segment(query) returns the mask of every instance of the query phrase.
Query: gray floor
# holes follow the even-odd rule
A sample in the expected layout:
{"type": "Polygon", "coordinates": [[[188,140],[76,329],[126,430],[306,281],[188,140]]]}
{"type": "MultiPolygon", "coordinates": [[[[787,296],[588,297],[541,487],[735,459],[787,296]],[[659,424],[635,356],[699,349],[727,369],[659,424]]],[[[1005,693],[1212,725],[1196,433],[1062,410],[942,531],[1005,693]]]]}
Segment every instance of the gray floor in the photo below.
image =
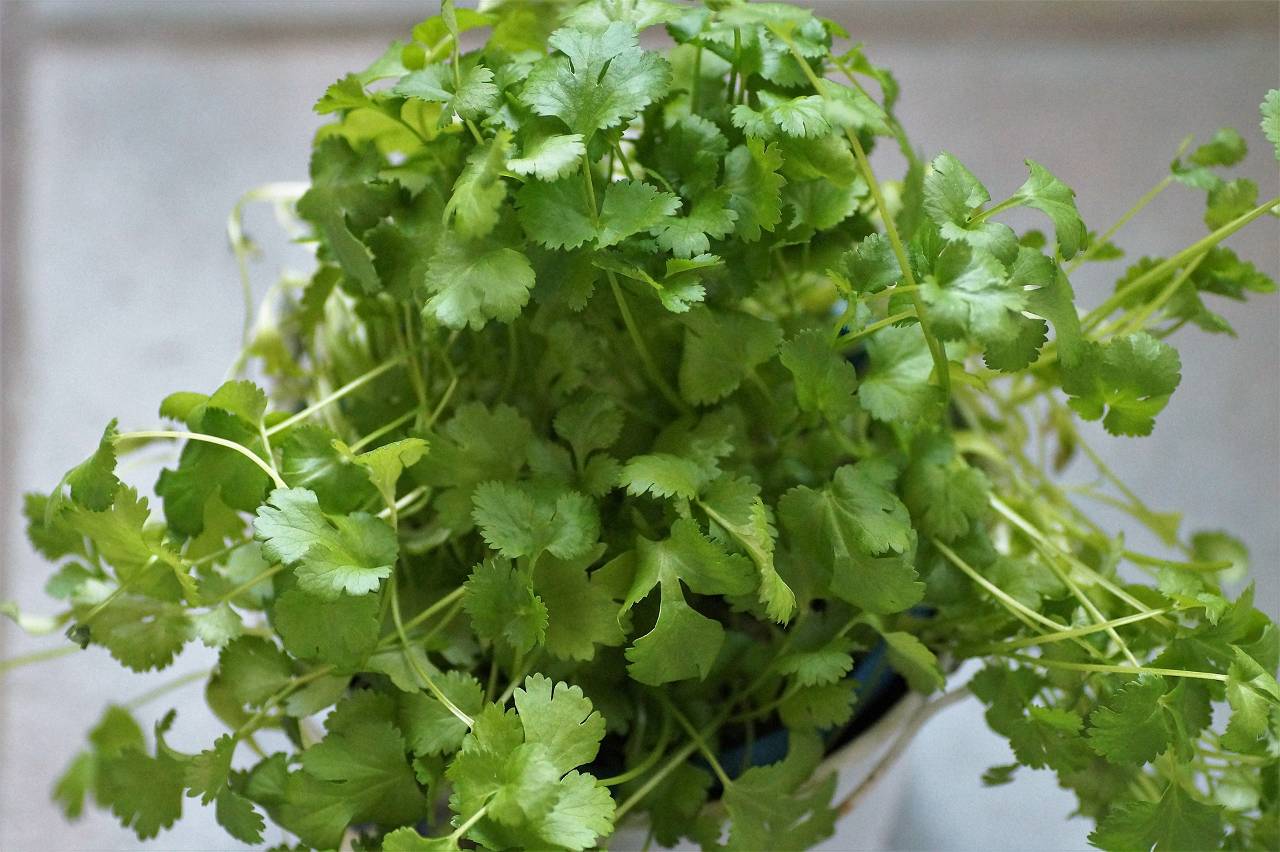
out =
{"type": "MultiPolygon", "coordinates": [[[[15,498],[24,490],[47,487],[90,446],[110,416],[139,427],[154,422],[157,401],[172,389],[205,389],[217,384],[232,356],[240,318],[234,265],[224,243],[225,214],[241,190],[267,181],[304,178],[314,98],[328,82],[364,63],[415,20],[415,6],[347,3],[49,4],[3,6],[4,167],[0,403],[0,596],[38,605],[47,570],[24,541],[15,498]]],[[[1159,178],[1181,135],[1233,124],[1256,149],[1248,172],[1272,196],[1280,187],[1256,125],[1256,103],[1280,78],[1278,4],[905,3],[890,6],[826,3],[823,12],[842,19],[903,82],[902,115],[918,146],[955,153],[1001,197],[1022,182],[1024,156],[1043,162],[1079,191],[1079,206],[1091,227],[1103,228],[1159,178]]],[[[1241,339],[1183,335],[1184,382],[1150,440],[1097,439],[1097,446],[1138,491],[1159,507],[1184,509],[1189,528],[1226,527],[1241,533],[1253,550],[1261,600],[1270,613],[1280,613],[1280,298],[1225,309],[1241,339]]],[[[0,679],[0,850],[138,849],[136,840],[98,812],[68,827],[48,801],[48,789],[107,699],[126,700],[157,680],[124,675],[103,653],[94,650],[0,679]]],[[[986,791],[976,780],[984,767],[1009,760],[972,703],[950,709],[927,728],[906,757],[912,778],[908,806],[894,818],[898,849],[1073,849],[1085,847],[1086,825],[1066,818],[1073,804],[1044,773],[1023,773],[1014,785],[986,791]]],[[[1199,199],[1172,190],[1126,230],[1124,241],[1135,254],[1174,251],[1201,235],[1199,199]]],[[[147,849],[233,849],[209,815],[192,806],[181,825],[147,849]]],[[[212,739],[197,689],[179,694],[175,746],[212,739]]],[[[1280,275],[1275,222],[1266,222],[1232,243],[1271,275],[1280,275]]],[[[0,624],[0,657],[50,646],[26,637],[0,624]]],[[[1076,286],[1088,303],[1099,300],[1106,284],[1098,273],[1076,286]]],[[[211,661],[192,653],[169,672],[195,671],[211,661]]],[[[858,849],[858,838],[841,835],[829,848],[858,849]]],[[[265,213],[250,221],[259,235],[272,232],[265,213]]],[[[270,262],[257,271],[264,284],[276,270],[270,262]]],[[[1100,513],[1116,529],[1123,520],[1100,513]]]]}

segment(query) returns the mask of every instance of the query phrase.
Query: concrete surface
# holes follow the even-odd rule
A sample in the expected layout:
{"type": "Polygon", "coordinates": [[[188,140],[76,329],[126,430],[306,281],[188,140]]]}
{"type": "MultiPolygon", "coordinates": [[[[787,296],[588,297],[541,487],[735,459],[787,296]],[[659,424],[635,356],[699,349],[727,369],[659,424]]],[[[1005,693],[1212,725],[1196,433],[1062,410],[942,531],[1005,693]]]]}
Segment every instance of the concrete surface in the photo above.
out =
{"type": "MultiPolygon", "coordinates": [[[[87,449],[112,415],[132,427],[153,423],[158,402],[168,391],[216,386],[232,357],[240,320],[235,268],[224,241],[225,214],[242,190],[266,181],[304,179],[314,100],[329,81],[366,62],[422,15],[417,6],[393,3],[4,3],[0,22],[3,165],[0,271],[0,596],[39,607],[47,568],[26,544],[17,508],[21,491],[46,488],[87,449]]],[[[950,149],[1001,197],[1024,180],[1023,157],[1043,162],[1078,190],[1079,207],[1092,228],[1102,230],[1159,178],[1181,135],[1235,125],[1255,149],[1247,172],[1272,196],[1280,187],[1256,125],[1256,103],[1280,77],[1280,4],[1193,4],[979,3],[825,4],[903,83],[900,112],[916,143],[930,153],[950,149]]],[[[1150,440],[1096,439],[1099,450],[1137,490],[1160,508],[1182,508],[1190,528],[1226,526],[1243,536],[1253,550],[1262,606],[1280,613],[1280,298],[1221,308],[1241,332],[1238,341],[1186,332],[1177,341],[1185,366],[1183,383],[1150,440]]],[[[208,654],[188,654],[164,674],[138,679],[94,649],[0,679],[0,851],[236,848],[193,801],[178,828],[145,845],[97,811],[68,826],[48,799],[48,790],[109,698],[126,701],[161,680],[211,664],[208,654]]],[[[949,710],[930,723],[907,755],[910,795],[896,822],[894,848],[924,850],[1083,849],[1086,823],[1066,820],[1073,804],[1046,773],[1022,772],[1015,784],[988,791],[977,782],[983,768],[1010,759],[972,701],[949,710]]],[[[1176,187],[1127,228],[1122,240],[1134,255],[1169,253],[1202,235],[1200,198],[1176,187]]],[[[177,746],[212,740],[212,725],[197,688],[177,693],[177,746]]],[[[1276,224],[1269,221],[1231,243],[1273,276],[1280,275],[1276,224]]],[[[56,645],[24,636],[0,623],[0,658],[56,645]]],[[[1101,300],[1116,266],[1091,270],[1076,282],[1086,304],[1101,300]]],[[[260,237],[272,233],[268,215],[261,211],[249,226],[260,237]]],[[[1100,510],[1098,516],[1115,529],[1133,525],[1100,510]]],[[[858,839],[841,835],[828,848],[856,848],[858,839]]],[[[269,262],[255,269],[263,285],[275,271],[269,262]]]]}

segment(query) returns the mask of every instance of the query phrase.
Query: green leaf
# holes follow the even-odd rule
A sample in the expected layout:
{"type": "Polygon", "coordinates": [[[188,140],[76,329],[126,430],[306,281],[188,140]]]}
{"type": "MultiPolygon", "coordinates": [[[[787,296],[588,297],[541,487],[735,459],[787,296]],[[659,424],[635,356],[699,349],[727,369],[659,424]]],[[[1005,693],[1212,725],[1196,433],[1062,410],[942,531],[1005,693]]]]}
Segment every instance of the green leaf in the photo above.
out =
{"type": "Polygon", "coordinates": [[[856,247],[847,251],[842,257],[845,274],[856,292],[869,294],[878,292],[896,283],[903,278],[902,268],[889,240],[881,234],[873,233],[862,239],[856,247]]]}
{"type": "Polygon", "coordinates": [[[583,464],[592,452],[609,448],[617,441],[623,426],[623,415],[616,403],[607,396],[596,394],[565,406],[554,417],[554,427],[557,435],[569,443],[579,464],[583,464]]]}
{"type": "Polygon", "coordinates": [[[393,93],[400,96],[444,105],[441,121],[442,127],[453,113],[464,119],[477,120],[483,119],[497,109],[500,97],[498,87],[494,83],[494,72],[480,64],[472,65],[461,74],[459,84],[455,88],[453,71],[449,63],[441,62],[408,74],[392,89],[393,93]]]}
{"type": "Polygon", "coordinates": [[[1264,135],[1275,147],[1276,160],[1280,162],[1280,90],[1273,89],[1268,92],[1260,106],[1261,120],[1260,125],[1264,135]]]}
{"type": "Polygon", "coordinates": [[[329,664],[341,671],[354,671],[373,650],[380,636],[381,618],[380,603],[376,595],[344,596],[331,600],[297,589],[290,589],[277,597],[272,607],[272,623],[288,652],[296,657],[329,664]]]}
{"type": "Polygon", "coordinates": [[[746,145],[738,146],[726,156],[724,185],[729,194],[728,207],[737,214],[735,233],[745,241],[752,242],[759,240],[763,232],[772,232],[781,221],[781,189],[786,180],[778,173],[783,163],[783,157],[775,144],[767,145],[757,139],[749,139],[746,145]]]}
{"type": "Polygon", "coordinates": [[[1204,218],[1206,226],[1211,230],[1217,230],[1253,209],[1257,203],[1258,187],[1253,181],[1246,179],[1235,179],[1219,184],[1209,191],[1207,198],[1207,207],[1204,218]]]}
{"type": "MultiPolygon", "coordinates": [[[[95,615],[89,625],[91,641],[104,646],[113,657],[127,667],[138,672],[167,667],[191,636],[191,625],[184,608],[178,604],[137,595],[126,594],[117,598],[95,615]]],[[[89,606],[76,608],[77,617],[86,617],[89,606]]]]}
{"type": "Polygon", "coordinates": [[[99,767],[97,794],[100,803],[111,808],[123,826],[132,829],[141,841],[157,836],[162,829],[172,826],[182,814],[183,764],[163,753],[152,757],[136,749],[127,749],[102,761],[99,767]]]}
{"type": "Polygon", "coordinates": [[[116,460],[115,442],[118,436],[117,421],[113,419],[106,427],[93,455],[67,472],[50,498],[45,518],[48,524],[62,503],[62,486],[69,486],[71,500],[82,507],[94,511],[103,511],[110,507],[117,491],[122,484],[115,474],[116,460]]]}
{"type": "Polygon", "coordinates": [[[684,499],[694,499],[716,473],[694,460],[668,453],[652,453],[633,457],[621,468],[616,482],[626,488],[628,494],[639,496],[646,494],[659,498],[678,497],[684,499]]]}
{"type": "Polygon", "coordinates": [[[481,637],[494,642],[503,642],[519,652],[527,652],[544,640],[547,624],[547,608],[535,593],[530,579],[504,559],[487,559],[475,568],[464,586],[463,606],[471,620],[473,627],[481,637]]]}
{"type": "Polygon", "coordinates": [[[966,243],[975,249],[984,250],[1000,260],[1011,259],[1017,253],[1017,241],[1014,233],[1008,226],[975,217],[981,208],[990,201],[990,195],[984,186],[953,155],[943,153],[932,162],[932,170],[924,179],[924,210],[939,228],[942,236],[947,240],[966,243]]]}
{"type": "Polygon", "coordinates": [[[557,30],[548,41],[548,46],[561,53],[543,59],[536,64],[526,80],[521,98],[537,115],[560,117],[570,131],[589,139],[595,131],[612,127],[636,114],[665,93],[671,77],[670,66],[661,57],[640,47],[635,29],[627,24],[615,21],[601,31],[591,32],[568,28],[557,30]]]}
{"type": "Polygon", "coordinates": [[[508,160],[507,168],[515,174],[535,177],[541,181],[554,181],[567,177],[576,171],[581,158],[585,153],[583,134],[568,134],[556,134],[534,137],[523,144],[521,157],[508,160]]]}
{"type": "Polygon", "coordinates": [[[323,741],[302,752],[302,766],[308,775],[323,782],[333,794],[345,796],[354,808],[353,820],[375,820],[384,825],[393,826],[413,823],[426,816],[428,805],[406,760],[404,742],[395,727],[384,721],[369,721],[353,725],[340,731],[330,731],[323,741]]]}
{"type": "Polygon", "coordinates": [[[425,288],[431,295],[423,309],[424,317],[433,318],[449,328],[459,329],[469,326],[475,330],[481,329],[491,319],[509,323],[516,318],[527,303],[534,283],[534,273],[527,257],[522,253],[504,245],[486,240],[471,242],[446,235],[428,266],[425,277],[425,288]]]}
{"type": "Polygon", "coordinates": [[[690,311],[686,319],[685,341],[678,377],[680,394],[693,405],[704,405],[714,403],[731,393],[759,366],[773,357],[781,340],[781,330],[776,324],[744,313],[716,312],[701,308],[690,311]]]}
{"type": "Polygon", "coordinates": [[[781,347],[780,361],[794,377],[796,398],[801,411],[817,413],[830,420],[838,420],[853,413],[857,408],[855,394],[857,383],[855,368],[833,347],[828,333],[818,329],[812,329],[802,332],[781,347]]]}
{"type": "Polygon", "coordinates": [[[335,514],[345,514],[353,511],[376,497],[366,471],[356,464],[354,458],[339,451],[333,444],[337,437],[328,430],[316,425],[304,424],[290,430],[281,448],[280,475],[291,488],[309,490],[316,494],[322,511],[335,514]]]}
{"type": "MultiPolygon", "coordinates": [[[[460,747],[469,729],[434,696],[423,691],[401,694],[398,706],[398,726],[403,730],[409,749],[416,755],[442,755],[456,752],[460,747]]],[[[482,685],[472,676],[460,671],[449,671],[433,679],[437,687],[463,712],[473,716],[479,714],[484,704],[484,691],[482,685]]]]}
{"type": "Polygon", "coordinates": [[[656,622],[652,630],[636,639],[626,653],[628,672],[632,679],[653,686],[691,678],[706,679],[724,642],[724,628],[719,622],[703,615],[690,607],[677,583],[667,582],[661,586],[661,608],[656,622]]]}
{"type": "Polygon", "coordinates": [[[507,558],[534,556],[546,551],[560,558],[572,558],[582,554],[596,542],[600,532],[600,521],[595,502],[576,491],[537,489],[514,483],[486,482],[475,488],[473,517],[486,543],[507,558]]]}
{"type": "Polygon", "coordinates": [[[745,552],[755,565],[759,576],[758,598],[769,618],[778,623],[786,623],[796,611],[795,595],[776,569],[774,558],[776,532],[769,512],[759,494],[759,488],[750,480],[725,476],[713,483],[698,504],[713,523],[713,535],[730,540],[745,552]]]}
{"type": "Polygon", "coordinates": [[[792,732],[787,757],[779,763],[748,769],[724,790],[723,799],[730,818],[730,830],[727,848],[733,850],[806,849],[831,836],[834,830],[836,814],[830,803],[835,790],[836,778],[834,773],[816,781],[811,779],[824,751],[817,735],[792,732]]]}
{"type": "Polygon", "coordinates": [[[830,485],[819,491],[801,485],[784,494],[778,509],[794,545],[819,569],[832,594],[873,613],[890,613],[902,611],[920,601],[925,590],[914,569],[915,536],[906,508],[890,488],[897,471],[886,460],[868,460],[838,469],[830,485]]]}
{"type": "Polygon", "coordinates": [[[1054,224],[1060,255],[1065,259],[1072,258],[1087,240],[1087,230],[1078,212],[1074,199],[1074,192],[1040,164],[1028,159],[1026,164],[1030,172],[1029,179],[1011,196],[1020,204],[1032,207],[1045,213],[1054,224]]]}
{"type": "Polygon", "coordinates": [[[215,803],[215,816],[218,823],[235,839],[243,843],[252,845],[261,843],[265,826],[263,818],[256,810],[248,799],[229,789],[224,789],[218,796],[215,803]]]}
{"type": "Polygon", "coordinates": [[[1127,852],[1139,849],[1151,852],[1183,852],[1219,848],[1222,841],[1221,809],[1196,801],[1176,783],[1170,783],[1158,802],[1132,801],[1113,807],[1089,836],[1090,844],[1110,852],[1127,852]]]}
{"type": "Polygon", "coordinates": [[[1167,686],[1161,676],[1143,675],[1116,691],[1114,696],[1089,716],[1088,738],[1093,749],[1114,763],[1148,763],[1163,753],[1170,743],[1171,730],[1162,701],[1167,686]]]}
{"type": "Polygon", "coordinates": [[[957,454],[950,438],[943,433],[926,433],[917,438],[909,464],[903,474],[901,486],[902,498],[919,530],[926,535],[950,542],[968,533],[972,523],[986,515],[991,484],[981,470],[971,467],[957,454]]]}
{"type": "Polygon", "coordinates": [[[257,636],[244,636],[225,646],[219,654],[218,669],[233,696],[240,705],[261,706],[292,681],[292,666],[287,656],[269,641],[257,636]]]}
{"type": "Polygon", "coordinates": [[[680,206],[680,199],[673,194],[660,191],[650,184],[632,180],[624,180],[611,183],[605,188],[596,234],[597,245],[602,248],[613,246],[630,236],[655,228],[664,220],[674,215],[680,206]]]}
{"type": "Polygon", "coordinates": [[[316,495],[309,490],[293,488],[275,490],[258,510],[254,525],[255,537],[261,542],[264,557],[293,567],[300,588],[325,600],[333,600],[345,594],[362,595],[377,589],[381,580],[389,576],[396,560],[398,547],[394,533],[386,523],[362,511],[343,516],[328,516],[321,512],[316,495]]]}
{"type": "Polygon", "coordinates": [[[524,730],[526,743],[538,743],[545,747],[546,757],[561,775],[575,767],[590,763],[595,758],[605,731],[604,720],[579,688],[562,682],[555,684],[543,675],[531,675],[514,691],[513,699],[524,730]]]}
{"type": "Polygon", "coordinates": [[[596,645],[620,646],[626,639],[620,625],[621,607],[606,582],[597,575],[588,575],[587,566],[596,561],[604,550],[601,546],[581,557],[571,560],[562,560],[546,554],[540,558],[534,572],[534,589],[546,607],[548,616],[545,646],[550,655],[561,659],[590,660],[596,656],[596,645]]]}
{"type": "Polygon", "coordinates": [[[507,185],[502,177],[511,143],[510,131],[503,129],[489,142],[474,148],[453,186],[452,192],[444,209],[444,223],[452,226],[461,237],[468,240],[481,238],[489,234],[498,223],[501,209],[507,194],[507,185]]]}
{"type": "Polygon", "coordinates": [[[427,452],[428,445],[425,440],[418,438],[407,438],[387,444],[370,451],[354,456],[353,461],[366,470],[370,481],[377,490],[388,508],[396,503],[396,485],[404,470],[418,463],[427,452]]]}
{"type": "Polygon", "coordinates": [[[356,150],[340,138],[329,138],[316,143],[311,160],[311,187],[297,203],[298,212],[318,227],[325,243],[347,277],[367,293],[376,293],[381,286],[368,248],[360,238],[389,212],[395,194],[393,186],[377,181],[380,158],[372,146],[356,150]]]}
{"type": "Polygon", "coordinates": [[[1150,435],[1157,414],[1164,408],[1180,381],[1181,363],[1177,352],[1171,346],[1143,332],[1110,339],[1105,344],[1089,343],[1079,365],[1064,372],[1063,387],[1070,395],[1069,404],[1076,413],[1088,420],[1102,419],[1104,427],[1112,434],[1133,436],[1150,435]]]}
{"type": "Polygon", "coordinates": [[[905,677],[913,690],[926,694],[941,689],[946,681],[935,654],[913,634],[901,631],[888,631],[881,634],[887,644],[890,663],[894,670],[905,677]]]}
{"type": "Polygon", "coordinates": [[[184,779],[192,797],[200,796],[202,805],[207,805],[214,801],[226,788],[236,741],[232,735],[224,734],[216,740],[213,747],[205,750],[193,757],[186,766],[184,779]]]}
{"type": "Polygon", "coordinates": [[[723,238],[733,232],[738,213],[728,206],[729,198],[727,192],[717,191],[706,194],[695,201],[686,217],[670,218],[653,230],[660,248],[674,253],[677,257],[688,258],[707,253],[711,248],[710,240],[723,238]]]}
{"type": "Polygon", "coordinates": [[[1250,656],[1238,647],[1233,647],[1235,658],[1227,671],[1226,697],[1232,712],[1230,721],[1221,738],[1224,747],[1240,752],[1264,752],[1267,745],[1280,742],[1280,727],[1275,720],[1280,719],[1280,690],[1275,677],[1250,656]]]}
{"type": "Polygon", "coordinates": [[[869,338],[866,345],[870,366],[862,378],[858,394],[862,407],[876,420],[909,424],[932,415],[939,410],[942,399],[939,389],[929,382],[933,369],[933,362],[922,332],[915,326],[901,328],[889,327],[878,331],[869,338]]]}

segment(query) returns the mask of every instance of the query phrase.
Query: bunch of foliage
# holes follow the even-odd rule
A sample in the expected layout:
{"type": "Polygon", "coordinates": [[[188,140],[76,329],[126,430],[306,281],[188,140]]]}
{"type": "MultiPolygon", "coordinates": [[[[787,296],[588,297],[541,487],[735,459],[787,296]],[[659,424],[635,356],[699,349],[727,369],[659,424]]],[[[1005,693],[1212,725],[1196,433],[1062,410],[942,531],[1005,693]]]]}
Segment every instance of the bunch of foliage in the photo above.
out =
{"type": "MultiPolygon", "coordinates": [[[[169,746],[170,713],[147,739],[127,707],[110,706],[55,791],[70,817],[91,797],[146,839],[179,819],[185,797],[199,798],[237,840],[261,843],[267,818],[309,846],[408,849],[595,847],[626,817],[642,814],[659,844],[690,838],[712,849],[803,849],[832,834],[834,779],[814,771],[859,701],[850,672],[860,655],[879,645],[916,692],[941,692],[960,661],[983,661],[968,686],[1017,760],[984,776],[1001,785],[1020,767],[1052,769],[1097,826],[1090,839],[1103,849],[1277,848],[1280,636],[1247,591],[1231,600],[1220,586],[1243,571],[1243,548],[1224,532],[1180,533],[1177,517],[1153,511],[1115,479],[1080,436],[1078,417],[1123,437],[1147,435],[1179,382],[1180,357],[1165,338],[1185,325],[1232,333],[1207,302],[1274,290],[1274,283],[1221,242],[1277,208],[1249,181],[1219,175],[1245,156],[1245,138],[1230,129],[1178,157],[1160,185],[1104,235],[1086,231],[1069,188],[1041,164],[1002,202],[951,154],[924,160],[894,116],[898,85],[832,22],[786,4],[597,0],[578,5],[506,2],[485,13],[445,6],[365,70],[328,87],[305,193],[264,192],[294,211],[318,262],[308,280],[281,282],[249,329],[236,373],[256,367],[272,391],[237,377],[209,393],[175,392],[159,408],[172,428],[121,433],[112,422],[93,455],[25,507],[34,546],[61,565],[47,589],[67,610],[46,620],[5,609],[29,629],[56,629],[138,671],[164,668],[191,641],[220,649],[205,684],[208,705],[229,730],[198,754],[169,746]],[[1136,260],[1097,309],[1078,312],[1068,276],[1083,264],[1122,256],[1112,239],[1125,220],[1174,182],[1207,191],[1206,237],[1168,257],[1136,260]],[[1076,507],[1081,492],[1111,500],[1181,553],[1176,560],[1132,551],[1076,507]],[[159,508],[117,477],[117,455],[168,438],[185,444],[154,486],[159,508]],[[790,737],[781,763],[746,767],[725,752],[782,728],[790,737]],[[1068,494],[1053,474],[1079,452],[1097,464],[1103,484],[1068,494]],[[878,179],[866,154],[888,142],[908,163],[900,181],[878,179]],[[999,219],[1018,206],[1043,212],[1047,230],[1017,233],[999,219]],[[650,51],[639,37],[662,27],[675,46],[650,51]]],[[[1280,148],[1280,91],[1263,103],[1263,131],[1280,148]]],[[[250,246],[236,215],[231,230],[242,261],[250,246]]]]}

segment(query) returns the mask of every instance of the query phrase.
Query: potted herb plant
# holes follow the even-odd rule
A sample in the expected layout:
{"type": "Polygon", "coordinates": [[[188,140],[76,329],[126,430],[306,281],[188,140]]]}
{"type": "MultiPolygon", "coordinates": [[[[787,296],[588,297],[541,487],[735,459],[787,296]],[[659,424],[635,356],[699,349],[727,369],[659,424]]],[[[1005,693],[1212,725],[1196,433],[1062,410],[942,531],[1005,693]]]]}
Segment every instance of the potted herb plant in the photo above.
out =
{"type": "MultiPolygon", "coordinates": [[[[66,609],[46,619],[2,608],[30,631],[59,631],[139,672],[165,667],[191,641],[220,649],[205,695],[227,732],[195,754],[169,746],[170,713],[149,739],[128,709],[110,706],[54,792],[71,817],[91,798],[146,839],[177,821],[186,797],[198,798],[237,841],[260,844],[267,819],[315,849],[586,848],[654,842],[756,850],[806,848],[831,835],[838,814],[858,804],[931,711],[971,694],[986,704],[989,725],[1010,740],[1017,763],[987,770],[996,785],[1022,767],[1051,768],[1097,826],[1090,840],[1103,849],[1276,848],[1280,637],[1248,592],[1224,595],[1245,560],[1228,535],[1160,529],[1183,553],[1177,560],[1135,552],[1093,522],[1055,481],[1054,470],[1079,451],[1112,476],[1081,438],[1078,420],[1100,420],[1114,436],[1145,436],[1179,382],[1180,357],[1165,338],[1185,325],[1229,331],[1209,302],[1275,290],[1274,282],[1221,243],[1280,204],[1219,173],[1245,156],[1245,138],[1230,129],[1178,154],[1167,180],[1207,191],[1207,236],[1167,258],[1137,260],[1097,309],[1078,311],[1068,276],[1086,262],[1120,256],[1114,236],[1151,194],[1102,235],[1086,230],[1068,187],[1036,161],[1017,192],[998,203],[956,157],[918,153],[893,113],[898,85],[834,24],[794,5],[598,0],[579,4],[503,3],[483,12],[445,6],[367,68],[333,83],[315,107],[333,120],[316,134],[309,187],[258,192],[294,212],[317,260],[310,278],[273,289],[227,384],[163,399],[164,429],[121,431],[110,423],[93,455],[25,505],[32,543],[59,566],[47,589],[66,609]],[[117,458],[150,441],[182,441],[181,457],[155,483],[156,506],[118,476],[117,458]],[[893,181],[875,173],[866,155],[876,143],[897,146],[908,165],[893,181]],[[1046,230],[1017,233],[1000,219],[1018,206],[1042,211],[1046,230]],[[662,50],[641,46],[645,31],[675,42],[662,50]],[[1035,440],[1058,448],[1051,462],[1027,450],[1035,440]],[[982,661],[968,683],[953,674],[963,661],[982,661]],[[835,796],[841,765],[859,764],[835,796]]],[[[1280,155],[1280,91],[1262,103],[1262,131],[1280,155]]],[[[1140,524],[1164,523],[1126,490],[1125,506],[1140,524]]],[[[242,263],[249,248],[236,211],[229,230],[242,263]]]]}

